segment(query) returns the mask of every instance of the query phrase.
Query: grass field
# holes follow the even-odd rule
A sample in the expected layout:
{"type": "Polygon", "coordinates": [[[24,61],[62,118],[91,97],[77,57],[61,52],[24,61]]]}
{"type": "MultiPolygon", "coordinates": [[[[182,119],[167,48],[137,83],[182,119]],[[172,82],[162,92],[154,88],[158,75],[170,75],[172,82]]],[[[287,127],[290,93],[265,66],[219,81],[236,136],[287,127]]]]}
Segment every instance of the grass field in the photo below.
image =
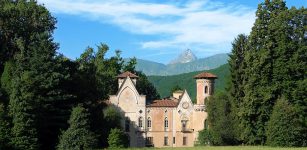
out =
{"type": "Polygon", "coordinates": [[[258,146],[201,146],[199,147],[192,147],[186,148],[188,147],[178,148],[136,148],[122,149],[125,150],[151,150],[155,149],[168,150],[202,150],[280,150],[278,149],[285,150],[307,150],[307,147],[297,148],[290,148],[276,147],[258,146]]]}

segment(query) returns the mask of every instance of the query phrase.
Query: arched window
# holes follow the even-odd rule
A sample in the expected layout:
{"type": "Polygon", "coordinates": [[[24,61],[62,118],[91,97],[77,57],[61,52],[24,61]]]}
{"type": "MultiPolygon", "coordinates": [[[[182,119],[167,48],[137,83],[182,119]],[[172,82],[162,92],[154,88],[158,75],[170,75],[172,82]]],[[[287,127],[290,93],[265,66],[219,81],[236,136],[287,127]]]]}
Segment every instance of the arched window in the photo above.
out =
{"type": "Polygon", "coordinates": [[[141,116],[138,121],[138,125],[141,129],[143,126],[143,118],[141,116]]]}
{"type": "Polygon", "coordinates": [[[206,95],[208,92],[208,85],[207,87],[206,85],[204,90],[206,91],[204,91],[206,95]]]}
{"type": "Polygon", "coordinates": [[[151,119],[152,118],[148,117],[147,122],[147,127],[150,128],[151,128],[151,119]]]}
{"type": "Polygon", "coordinates": [[[166,116],[164,122],[164,127],[167,128],[168,128],[168,118],[166,116]]]}
{"type": "Polygon", "coordinates": [[[204,122],[204,129],[208,129],[208,123],[207,118],[204,122]]]}

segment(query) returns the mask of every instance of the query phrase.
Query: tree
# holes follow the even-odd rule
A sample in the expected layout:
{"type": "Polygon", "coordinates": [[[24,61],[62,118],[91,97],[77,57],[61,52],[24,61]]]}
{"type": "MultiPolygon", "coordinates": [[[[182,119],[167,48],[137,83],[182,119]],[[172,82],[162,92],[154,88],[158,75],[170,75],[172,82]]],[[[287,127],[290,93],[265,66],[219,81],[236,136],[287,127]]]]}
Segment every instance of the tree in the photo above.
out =
{"type": "Polygon", "coordinates": [[[140,94],[146,95],[147,104],[148,103],[149,103],[154,100],[160,99],[160,96],[153,84],[150,82],[145,74],[139,71],[137,72],[136,73],[137,76],[138,74],[139,78],[137,82],[136,88],[140,94]]]}
{"type": "Polygon", "coordinates": [[[136,71],[135,64],[136,66],[137,62],[136,58],[131,58],[123,67],[123,71],[129,71],[136,74],[138,76],[139,76],[136,87],[139,93],[145,95],[146,95],[147,102],[150,103],[152,101],[160,98],[160,96],[153,84],[149,81],[147,77],[144,73],[140,71],[136,71]]]}
{"type": "Polygon", "coordinates": [[[245,143],[250,144],[265,144],[266,138],[265,129],[266,131],[266,125],[272,111],[273,106],[277,99],[278,85],[274,84],[274,65],[276,58],[276,51],[279,46],[276,42],[277,41],[282,30],[276,30],[277,26],[273,24],[280,21],[275,16],[287,10],[287,8],[284,1],[278,0],[273,0],[275,1],[266,0],[265,2],[258,5],[258,9],[256,13],[256,20],[248,39],[249,39],[249,43],[248,47],[249,49],[244,58],[244,62],[246,63],[246,67],[244,70],[244,88],[243,86],[244,97],[239,112],[241,116],[240,126],[242,127],[241,136],[245,143]]]}
{"type": "Polygon", "coordinates": [[[306,9],[302,7],[299,9],[293,8],[289,10],[286,6],[284,1],[280,0],[266,1],[258,5],[258,9],[256,13],[256,20],[248,39],[240,34],[233,44],[233,48],[229,63],[231,72],[230,99],[233,106],[232,111],[236,116],[237,122],[243,142],[249,144],[265,144],[267,139],[268,121],[270,120],[273,108],[277,100],[281,97],[285,98],[297,111],[300,128],[307,128],[306,117],[307,108],[306,97],[306,88],[302,88],[306,85],[306,58],[306,39],[304,35],[304,30],[306,27],[306,9]]]}
{"type": "Polygon", "coordinates": [[[2,0],[0,3],[0,63],[0,75],[3,70],[3,66],[6,61],[13,59],[15,54],[21,52],[18,46],[17,39],[23,39],[25,42],[25,46],[32,42],[30,37],[38,33],[48,33],[50,36],[55,28],[55,23],[56,21],[54,17],[52,17],[48,10],[42,5],[38,5],[36,1],[29,1],[21,0],[17,1],[9,0],[2,0]]]}
{"type": "Polygon", "coordinates": [[[10,125],[8,116],[6,111],[4,105],[0,103],[0,149],[11,149],[9,142],[10,144],[10,125]]]}
{"type": "Polygon", "coordinates": [[[55,19],[43,5],[39,5],[36,1],[26,1],[22,0],[18,1],[6,0],[0,2],[0,63],[0,72],[2,75],[3,86],[9,98],[9,115],[12,119],[12,129],[11,142],[15,149],[50,149],[54,148],[60,127],[63,126],[63,119],[65,124],[66,118],[60,114],[68,109],[62,109],[63,104],[68,95],[61,90],[61,83],[67,76],[59,72],[61,66],[58,65],[55,60],[57,44],[53,42],[52,34],[55,27],[55,19]],[[2,74],[4,63],[6,68],[4,75],[2,74]],[[13,67],[9,67],[11,62],[14,62],[13,67]]]}
{"type": "Polygon", "coordinates": [[[69,127],[66,131],[62,132],[62,134],[60,137],[59,143],[57,147],[57,149],[62,150],[74,150],[91,149],[95,148],[97,140],[94,134],[90,129],[90,124],[88,119],[89,115],[86,109],[81,106],[78,106],[73,108],[69,121],[69,127]]]}
{"type": "Polygon", "coordinates": [[[199,131],[198,140],[198,144],[203,146],[207,145],[211,145],[212,141],[213,142],[211,130],[206,129],[202,129],[204,130],[199,131]]]}
{"type": "Polygon", "coordinates": [[[25,71],[19,77],[15,77],[12,82],[12,89],[10,97],[10,102],[9,109],[10,115],[12,118],[12,122],[13,126],[11,130],[12,133],[11,142],[14,149],[29,149],[33,150],[35,149],[39,149],[38,134],[37,125],[36,120],[37,122],[37,115],[34,107],[38,105],[35,100],[34,94],[30,90],[31,85],[35,85],[32,80],[31,72],[25,71]]]}
{"type": "Polygon", "coordinates": [[[136,67],[135,69],[137,63],[137,59],[134,57],[130,59],[123,67],[123,71],[126,72],[124,71],[135,72],[136,71],[136,67]]]}
{"type": "Polygon", "coordinates": [[[306,142],[307,137],[306,134],[302,134],[300,133],[305,133],[307,132],[307,128],[304,128],[301,124],[300,120],[299,119],[299,115],[296,108],[290,104],[283,98],[279,99],[278,99],[273,109],[273,111],[269,123],[268,121],[267,140],[267,144],[271,146],[283,146],[281,147],[287,146],[285,147],[294,146],[306,146],[307,144],[307,140],[306,142]]]}
{"type": "Polygon", "coordinates": [[[109,131],[111,128],[121,128],[121,126],[120,122],[122,118],[120,114],[114,107],[110,106],[106,108],[105,107],[104,114],[104,118],[107,123],[107,127],[109,127],[109,131]]]}
{"type": "Polygon", "coordinates": [[[209,98],[208,104],[207,107],[209,126],[209,132],[211,137],[211,141],[208,141],[213,145],[234,145],[238,143],[238,140],[236,136],[233,116],[231,112],[231,106],[230,102],[229,97],[226,93],[218,93],[213,96],[209,98]]]}
{"type": "Polygon", "coordinates": [[[171,89],[170,93],[171,95],[175,92],[180,90],[184,90],[178,85],[176,85],[171,89]]]}
{"type": "Polygon", "coordinates": [[[15,64],[11,61],[7,61],[4,66],[4,70],[1,77],[1,86],[3,90],[4,88],[5,93],[9,94],[11,90],[11,81],[13,77],[14,65],[15,64]]]}
{"type": "Polygon", "coordinates": [[[108,142],[110,150],[111,149],[116,149],[121,148],[128,147],[128,141],[129,143],[127,135],[120,129],[116,128],[112,128],[108,137],[108,142]]]}
{"type": "Polygon", "coordinates": [[[241,34],[237,36],[237,37],[232,44],[232,51],[230,55],[229,56],[230,58],[228,62],[230,67],[230,81],[228,86],[230,105],[231,103],[231,112],[234,117],[235,120],[233,122],[237,128],[233,129],[237,131],[235,131],[236,136],[239,140],[241,128],[240,130],[240,124],[241,120],[240,111],[239,111],[242,106],[243,99],[245,95],[244,92],[244,86],[245,82],[244,69],[246,69],[246,64],[244,60],[246,54],[248,49],[248,37],[245,35],[241,34]]]}

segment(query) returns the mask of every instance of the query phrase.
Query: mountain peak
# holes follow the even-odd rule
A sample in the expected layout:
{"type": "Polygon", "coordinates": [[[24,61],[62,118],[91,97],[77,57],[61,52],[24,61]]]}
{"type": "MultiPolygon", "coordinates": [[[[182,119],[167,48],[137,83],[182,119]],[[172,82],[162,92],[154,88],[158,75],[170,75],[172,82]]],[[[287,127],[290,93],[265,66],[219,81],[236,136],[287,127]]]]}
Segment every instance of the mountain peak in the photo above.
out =
{"type": "Polygon", "coordinates": [[[187,49],[181,53],[178,57],[171,61],[170,61],[169,65],[170,64],[186,63],[191,62],[197,60],[197,58],[194,54],[190,49],[187,49]]]}

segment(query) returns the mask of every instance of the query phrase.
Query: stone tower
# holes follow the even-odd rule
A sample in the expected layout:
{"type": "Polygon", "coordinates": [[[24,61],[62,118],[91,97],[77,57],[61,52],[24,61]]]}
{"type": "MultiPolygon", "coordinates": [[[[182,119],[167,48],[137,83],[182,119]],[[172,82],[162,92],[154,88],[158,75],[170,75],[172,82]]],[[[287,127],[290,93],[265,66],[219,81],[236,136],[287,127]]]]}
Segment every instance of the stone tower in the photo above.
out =
{"type": "Polygon", "coordinates": [[[196,83],[197,101],[197,105],[204,105],[205,103],[205,99],[210,96],[214,93],[214,80],[217,79],[217,76],[213,74],[205,72],[199,74],[194,77],[196,79],[196,83]]]}

